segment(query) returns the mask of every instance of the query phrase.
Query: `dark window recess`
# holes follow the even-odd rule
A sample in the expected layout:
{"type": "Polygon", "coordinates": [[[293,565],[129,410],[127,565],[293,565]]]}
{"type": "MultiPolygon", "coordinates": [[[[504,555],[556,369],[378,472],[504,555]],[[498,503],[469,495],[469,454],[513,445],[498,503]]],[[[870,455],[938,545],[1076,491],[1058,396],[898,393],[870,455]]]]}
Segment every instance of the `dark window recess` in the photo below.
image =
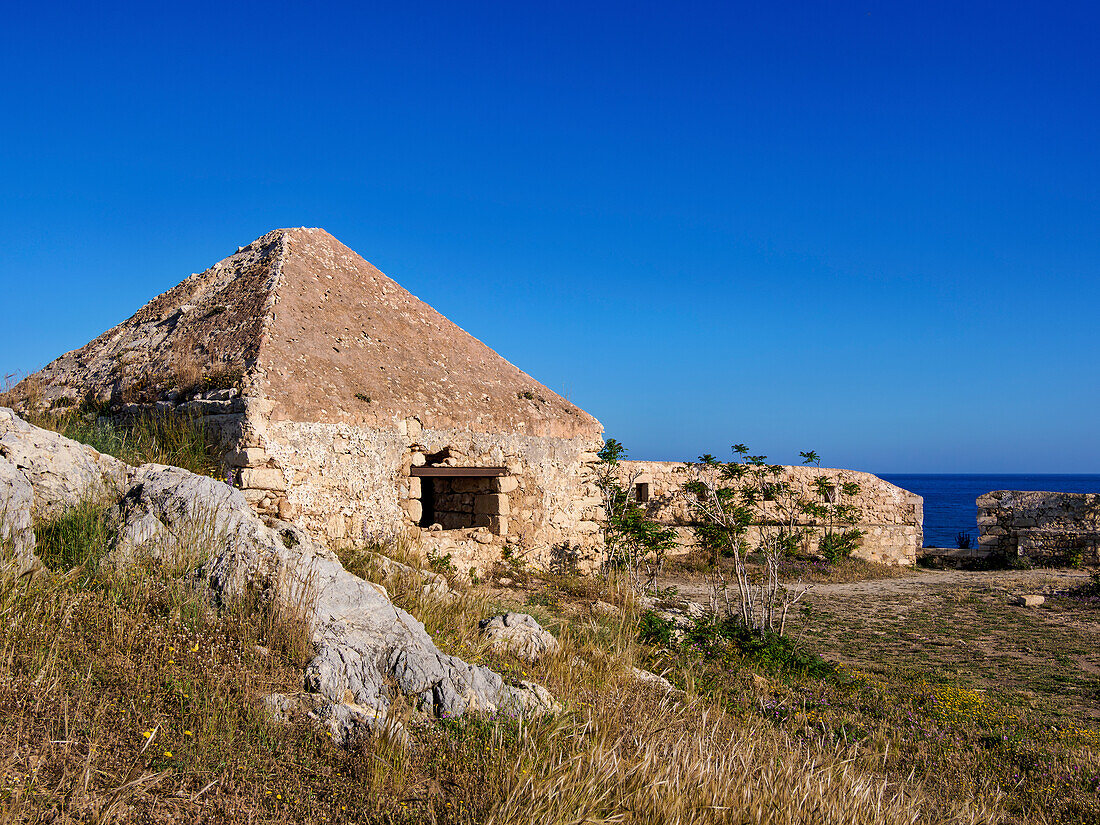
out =
{"type": "Polygon", "coordinates": [[[650,483],[637,483],[635,486],[636,500],[640,503],[648,502],[650,497],[650,483]]]}
{"type": "Polygon", "coordinates": [[[435,483],[436,479],[428,478],[421,479],[421,494],[422,516],[419,522],[419,526],[424,527],[429,527],[436,522],[435,513],[435,483]]]}
{"type": "Polygon", "coordinates": [[[826,503],[834,504],[837,500],[837,487],[832,485],[824,487],[824,496],[826,503]]]}
{"type": "Polygon", "coordinates": [[[449,447],[446,447],[438,452],[426,455],[426,465],[436,465],[441,464],[451,456],[449,447]]]}
{"type": "Polygon", "coordinates": [[[421,494],[422,516],[418,525],[426,528],[438,523],[445,530],[490,526],[489,514],[477,512],[477,498],[494,492],[494,477],[425,475],[421,477],[421,494]]]}

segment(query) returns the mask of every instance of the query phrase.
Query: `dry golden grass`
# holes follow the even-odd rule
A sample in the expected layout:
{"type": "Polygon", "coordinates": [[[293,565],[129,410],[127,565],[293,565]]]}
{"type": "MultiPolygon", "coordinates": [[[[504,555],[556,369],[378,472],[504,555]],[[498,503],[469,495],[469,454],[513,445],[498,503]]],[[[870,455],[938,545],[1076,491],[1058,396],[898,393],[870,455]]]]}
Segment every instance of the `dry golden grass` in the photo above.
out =
{"type": "MultiPolygon", "coordinates": [[[[631,669],[648,655],[637,639],[637,607],[630,591],[619,581],[552,579],[555,607],[529,606],[558,635],[562,649],[533,665],[485,650],[476,628],[479,618],[520,605],[481,585],[457,592],[427,586],[424,573],[380,564],[364,553],[357,570],[382,580],[399,603],[423,620],[443,649],[492,666],[510,678],[531,679],[549,687],[566,705],[562,715],[535,720],[476,717],[439,722],[408,716],[409,745],[377,738],[342,751],[317,730],[274,726],[262,708],[265,694],[297,690],[310,651],[302,618],[261,601],[216,609],[186,583],[187,559],[169,569],[149,563],[118,574],[98,564],[105,542],[102,515],[91,505],[62,524],[38,526],[51,571],[35,581],[0,575],[0,822],[241,822],[516,823],[995,822],[996,813],[962,797],[949,805],[926,797],[919,784],[883,774],[854,748],[822,739],[798,741],[759,717],[743,717],[716,706],[704,691],[674,692],[636,678],[631,669]],[[596,618],[584,608],[593,597],[622,607],[618,616],[596,618]]],[[[405,562],[416,562],[415,547],[390,548],[405,562]]]]}
{"type": "Polygon", "coordinates": [[[997,822],[997,806],[960,798],[949,805],[928,799],[918,784],[894,781],[870,767],[857,746],[838,744],[825,737],[797,740],[763,720],[733,717],[699,695],[672,692],[637,678],[631,669],[646,655],[637,639],[637,608],[632,591],[622,581],[549,577],[555,594],[566,599],[571,592],[580,602],[541,617],[558,635],[561,650],[533,665],[505,655],[487,653],[476,632],[476,619],[519,605],[488,602],[481,587],[456,597],[441,599],[423,590],[413,576],[403,585],[391,576],[381,578],[401,605],[422,619],[448,651],[490,665],[507,676],[541,682],[566,701],[567,713],[551,722],[522,725],[507,752],[510,759],[493,771],[499,794],[485,821],[493,823],[672,822],[693,823],[764,822],[997,822]],[[623,606],[618,616],[586,619],[582,605],[593,598],[623,606]]]}
{"type": "Polygon", "coordinates": [[[219,448],[212,433],[206,431],[196,417],[184,414],[167,415],[150,413],[136,417],[125,423],[115,422],[88,414],[77,407],[67,407],[59,412],[45,413],[28,413],[24,418],[35,426],[54,431],[75,441],[89,445],[99,452],[111,455],[129,464],[157,463],[181,467],[201,475],[220,476],[224,469],[219,448]]]}

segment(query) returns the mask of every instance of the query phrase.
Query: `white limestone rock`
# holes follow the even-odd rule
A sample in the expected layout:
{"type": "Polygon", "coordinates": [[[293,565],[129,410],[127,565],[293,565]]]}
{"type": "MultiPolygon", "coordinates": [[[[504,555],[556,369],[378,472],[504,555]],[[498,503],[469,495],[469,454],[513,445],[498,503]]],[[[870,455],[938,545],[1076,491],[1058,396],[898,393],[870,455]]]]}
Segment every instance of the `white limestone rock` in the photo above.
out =
{"type": "MultiPolygon", "coordinates": [[[[305,670],[306,689],[338,704],[353,704],[357,707],[355,720],[384,718],[397,692],[411,698],[425,712],[438,717],[457,717],[470,710],[496,713],[501,702],[532,708],[546,704],[537,698],[525,699],[530,690],[507,687],[498,673],[439,652],[421,622],[392,604],[378,587],[345,571],[332,551],[318,546],[298,527],[281,521],[270,528],[254,515],[241,492],[219,481],[161,465],[145,465],[136,471],[133,486],[120,503],[119,557],[132,558],[142,552],[164,559],[194,546],[196,536],[210,550],[207,558],[198,560],[198,569],[208,588],[220,600],[229,601],[251,588],[308,608],[316,654],[305,670]]],[[[344,711],[332,710],[326,718],[346,718],[344,711]]]]}
{"type": "Polygon", "coordinates": [[[30,485],[16,469],[14,464],[0,457],[0,544],[7,544],[12,553],[16,574],[20,576],[32,573],[40,568],[41,564],[34,554],[36,539],[32,524],[33,491],[30,485]]]}
{"type": "Polygon", "coordinates": [[[632,667],[631,674],[636,680],[657,686],[668,692],[680,692],[664,677],[650,671],[642,669],[636,667],[632,667]]]}
{"type": "Polygon", "coordinates": [[[437,717],[455,717],[468,711],[538,713],[555,705],[545,690],[529,684],[507,686],[499,674],[440,652],[419,620],[390,603],[384,590],[347,572],[329,549],[318,546],[298,526],[276,521],[270,527],[254,514],[242,492],[221,481],[163,465],[147,464],[135,469],[77,443],[27,424],[6,409],[0,409],[0,507],[7,504],[2,528],[24,555],[33,551],[32,517],[59,514],[94,490],[103,495],[114,493],[116,538],[108,556],[113,565],[127,565],[140,558],[151,558],[194,574],[217,602],[231,602],[249,591],[301,608],[310,624],[316,655],[306,668],[305,686],[314,695],[307,710],[327,725],[338,741],[347,741],[353,732],[384,718],[399,693],[408,697],[424,712],[437,717]]]}
{"type": "Polygon", "coordinates": [[[544,655],[555,652],[560,648],[555,637],[540,626],[536,620],[528,614],[508,612],[482,621],[479,626],[490,647],[495,650],[510,652],[527,662],[534,663],[544,655]]]}
{"type": "Polygon", "coordinates": [[[1030,608],[1041,607],[1045,602],[1045,596],[1037,594],[1025,594],[1014,597],[1013,602],[1016,605],[1030,608]]]}
{"type": "Polygon", "coordinates": [[[17,416],[10,409],[0,407],[0,458],[7,459],[32,488],[33,500],[31,515],[32,519],[47,519],[56,517],[84,499],[114,495],[126,485],[130,468],[119,460],[99,453],[92,448],[66,438],[54,432],[35,427],[17,416]]]}

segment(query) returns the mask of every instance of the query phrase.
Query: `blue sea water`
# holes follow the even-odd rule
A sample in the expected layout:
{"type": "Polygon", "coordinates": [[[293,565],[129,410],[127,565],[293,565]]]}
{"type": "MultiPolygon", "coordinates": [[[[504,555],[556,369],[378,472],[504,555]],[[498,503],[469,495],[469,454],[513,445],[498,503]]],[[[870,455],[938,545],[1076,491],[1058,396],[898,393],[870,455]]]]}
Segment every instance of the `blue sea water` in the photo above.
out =
{"type": "Polygon", "coordinates": [[[1085,493],[1100,493],[1100,475],[1012,475],[912,474],[908,475],[880,474],[880,478],[924,497],[924,546],[955,547],[957,534],[963,531],[971,535],[973,546],[977,545],[976,498],[988,492],[998,490],[1028,490],[1085,493]]]}

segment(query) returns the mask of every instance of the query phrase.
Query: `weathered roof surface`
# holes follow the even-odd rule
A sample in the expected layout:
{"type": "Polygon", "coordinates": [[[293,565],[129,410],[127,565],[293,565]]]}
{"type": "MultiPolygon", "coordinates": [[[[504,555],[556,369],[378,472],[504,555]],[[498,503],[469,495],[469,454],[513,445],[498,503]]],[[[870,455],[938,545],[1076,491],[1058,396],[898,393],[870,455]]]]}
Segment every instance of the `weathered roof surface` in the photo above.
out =
{"type": "Polygon", "coordinates": [[[42,391],[50,402],[61,395],[90,395],[124,401],[150,400],[157,392],[189,383],[215,370],[229,369],[241,371],[256,358],[265,316],[269,312],[282,244],[279,232],[269,233],[203,272],[194,274],[145,305],[132,316],[77,350],[64,354],[18,385],[13,394],[42,391]]]}
{"type": "Polygon", "coordinates": [[[191,276],[85,347],[63,356],[32,378],[56,396],[58,386],[133,396],[141,382],[162,388],[182,372],[239,366],[243,374],[243,394],[274,401],[271,419],[392,426],[397,419],[416,415],[425,427],[565,437],[596,436],[602,429],[595,419],[531,378],[410,293],[322,229],[301,228],[272,231],[203,273],[191,276]]]}

